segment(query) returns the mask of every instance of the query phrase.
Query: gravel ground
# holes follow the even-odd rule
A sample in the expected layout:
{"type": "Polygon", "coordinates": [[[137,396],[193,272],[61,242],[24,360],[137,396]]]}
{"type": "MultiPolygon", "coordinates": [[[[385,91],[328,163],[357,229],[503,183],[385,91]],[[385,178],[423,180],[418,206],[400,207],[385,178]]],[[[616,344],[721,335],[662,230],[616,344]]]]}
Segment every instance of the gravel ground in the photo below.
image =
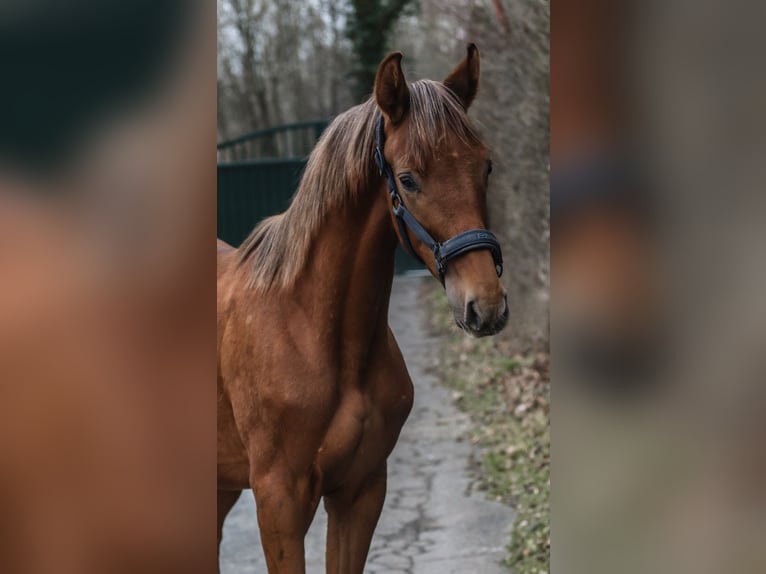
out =
{"type": "MultiPolygon", "coordinates": [[[[468,468],[472,446],[460,440],[470,425],[468,418],[451,404],[449,393],[432,374],[438,340],[424,330],[424,305],[418,300],[419,282],[432,279],[417,277],[396,277],[394,284],[390,313],[390,323],[402,350],[415,387],[414,407],[390,458],[387,499],[372,544],[364,573],[408,574],[508,574],[502,564],[514,512],[506,505],[486,500],[481,492],[472,492],[468,468]]],[[[225,522],[221,553],[221,572],[225,574],[266,573],[266,567],[259,541],[254,498],[251,491],[245,490],[225,522]]],[[[307,573],[324,573],[324,555],[326,516],[321,504],[306,540],[307,573]]]]}

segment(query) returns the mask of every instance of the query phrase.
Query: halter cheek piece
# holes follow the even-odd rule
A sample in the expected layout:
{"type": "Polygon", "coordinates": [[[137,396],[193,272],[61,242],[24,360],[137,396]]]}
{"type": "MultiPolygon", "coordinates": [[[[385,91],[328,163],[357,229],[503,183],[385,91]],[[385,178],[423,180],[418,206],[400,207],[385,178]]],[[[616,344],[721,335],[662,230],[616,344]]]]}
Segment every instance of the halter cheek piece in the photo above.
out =
{"type": "Polygon", "coordinates": [[[489,250],[493,258],[498,277],[502,276],[503,266],[501,248],[494,234],[485,229],[473,229],[465,231],[441,243],[437,242],[405,207],[401,197],[398,192],[393,172],[383,154],[384,140],[384,117],[380,115],[376,127],[376,145],[374,156],[381,175],[385,175],[387,180],[392,203],[392,208],[397,224],[400,236],[407,251],[417,259],[424,263],[413,247],[407,232],[408,227],[420,241],[432,251],[435,259],[435,264],[440,280],[443,286],[447,267],[447,262],[452,259],[474,250],[489,250]]]}

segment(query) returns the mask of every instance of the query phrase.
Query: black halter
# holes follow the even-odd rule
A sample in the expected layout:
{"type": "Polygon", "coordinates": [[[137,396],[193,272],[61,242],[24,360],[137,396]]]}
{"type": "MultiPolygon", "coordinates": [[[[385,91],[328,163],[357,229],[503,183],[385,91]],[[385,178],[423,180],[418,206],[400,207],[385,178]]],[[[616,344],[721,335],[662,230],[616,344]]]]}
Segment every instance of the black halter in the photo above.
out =
{"type": "Polygon", "coordinates": [[[492,255],[498,277],[502,276],[503,266],[501,248],[494,234],[485,229],[473,229],[465,231],[441,243],[436,241],[405,207],[401,197],[398,192],[393,172],[383,154],[384,140],[384,117],[380,115],[376,127],[376,145],[374,157],[380,173],[386,177],[392,202],[392,208],[404,246],[411,255],[424,263],[413,247],[407,232],[407,226],[414,233],[417,238],[433,252],[436,268],[443,286],[448,260],[461,256],[469,251],[485,249],[489,250],[492,255]]]}

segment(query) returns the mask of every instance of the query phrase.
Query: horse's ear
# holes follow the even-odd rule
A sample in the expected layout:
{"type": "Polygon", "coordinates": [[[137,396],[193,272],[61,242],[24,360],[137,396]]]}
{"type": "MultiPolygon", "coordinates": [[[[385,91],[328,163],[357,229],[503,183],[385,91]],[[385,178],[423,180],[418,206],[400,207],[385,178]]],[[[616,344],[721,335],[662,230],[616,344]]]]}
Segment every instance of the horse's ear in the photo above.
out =
{"type": "Polygon", "coordinates": [[[409,109],[410,101],[410,94],[401,67],[401,60],[403,56],[401,52],[393,52],[386,56],[379,66],[376,75],[374,90],[374,95],[377,105],[393,125],[402,120],[409,109]]]}
{"type": "Polygon", "coordinates": [[[467,55],[453,70],[444,81],[444,85],[454,92],[466,110],[467,110],[475,97],[478,90],[480,71],[480,61],[478,49],[474,43],[470,43],[467,47],[467,55]]]}

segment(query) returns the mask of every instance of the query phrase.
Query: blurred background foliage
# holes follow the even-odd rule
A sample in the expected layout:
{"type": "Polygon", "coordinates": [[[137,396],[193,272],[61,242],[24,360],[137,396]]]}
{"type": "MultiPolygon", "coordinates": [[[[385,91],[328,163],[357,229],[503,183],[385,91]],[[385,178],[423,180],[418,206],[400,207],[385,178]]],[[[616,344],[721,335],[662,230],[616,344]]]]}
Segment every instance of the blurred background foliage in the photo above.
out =
{"type": "Polygon", "coordinates": [[[424,78],[442,79],[464,55],[466,42],[476,41],[481,53],[482,73],[480,94],[470,113],[493,151],[494,170],[489,195],[490,224],[502,242],[506,261],[505,284],[508,290],[512,321],[504,336],[520,351],[547,344],[549,272],[548,255],[549,231],[548,152],[549,132],[549,1],[537,0],[218,0],[218,134],[221,141],[260,129],[283,124],[331,117],[367,98],[371,94],[377,65],[388,51],[399,50],[405,53],[403,64],[408,81],[424,78]]]}

